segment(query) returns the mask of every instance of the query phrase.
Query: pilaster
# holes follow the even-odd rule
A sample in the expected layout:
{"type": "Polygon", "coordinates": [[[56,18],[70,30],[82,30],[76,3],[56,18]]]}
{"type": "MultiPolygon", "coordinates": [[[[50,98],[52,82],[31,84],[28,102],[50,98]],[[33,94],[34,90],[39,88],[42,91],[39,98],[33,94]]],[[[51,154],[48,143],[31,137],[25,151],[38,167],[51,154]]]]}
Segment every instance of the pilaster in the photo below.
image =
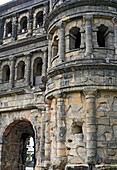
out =
{"type": "Polygon", "coordinates": [[[17,25],[18,19],[16,13],[14,17],[13,18],[13,22],[12,20],[13,24],[12,22],[13,35],[13,39],[16,40],[17,38],[17,25]]]}
{"type": "Polygon", "coordinates": [[[114,26],[114,42],[115,54],[115,58],[117,58],[117,18],[113,18],[114,26]]]}
{"type": "Polygon", "coordinates": [[[85,34],[86,38],[85,36],[86,46],[86,56],[90,56],[92,53],[93,48],[92,47],[92,17],[94,16],[90,15],[86,15],[88,16],[84,16],[85,22],[85,34]]]}
{"type": "Polygon", "coordinates": [[[57,161],[58,166],[57,164],[58,167],[61,166],[62,163],[64,167],[65,164],[66,162],[66,148],[65,143],[66,129],[65,118],[64,97],[65,97],[64,94],[61,94],[56,96],[57,100],[57,159],[58,163],[57,161]]]}
{"type": "Polygon", "coordinates": [[[85,31],[84,28],[82,28],[80,29],[81,37],[81,43],[80,48],[84,48],[85,47],[84,36],[85,31]]]}
{"type": "Polygon", "coordinates": [[[31,74],[31,61],[32,53],[26,53],[24,54],[27,58],[27,62],[26,73],[27,74],[26,77],[27,81],[27,85],[30,85],[31,83],[31,76],[30,78],[31,74]]]}
{"type": "Polygon", "coordinates": [[[62,21],[59,25],[59,59],[61,64],[64,60],[65,58],[65,31],[64,24],[62,21]]]}
{"type": "Polygon", "coordinates": [[[42,50],[43,52],[43,61],[42,72],[42,76],[45,76],[47,71],[47,49],[42,50]]]}
{"type": "Polygon", "coordinates": [[[29,9],[29,24],[28,33],[29,31],[28,36],[32,36],[33,28],[33,10],[31,9],[29,9]]]}
{"type": "Polygon", "coordinates": [[[0,46],[2,44],[3,38],[3,21],[4,20],[0,19],[0,46]]]}
{"type": "Polygon", "coordinates": [[[46,100],[46,106],[45,121],[45,159],[44,163],[45,167],[49,167],[47,166],[50,165],[51,150],[51,146],[50,135],[50,108],[51,102],[48,100],[46,100]]]}
{"type": "Polygon", "coordinates": [[[97,152],[97,145],[96,138],[97,140],[96,131],[96,100],[95,102],[96,91],[91,90],[93,91],[88,90],[90,91],[84,91],[86,102],[86,154],[87,152],[86,157],[86,163],[90,165],[94,165],[96,164],[97,152]]]}
{"type": "Polygon", "coordinates": [[[49,4],[50,6],[50,13],[52,10],[53,4],[53,0],[50,0],[49,4]]]}
{"type": "Polygon", "coordinates": [[[15,75],[15,57],[14,56],[10,56],[9,61],[10,59],[10,74],[11,72],[10,77],[10,85],[12,89],[14,86],[14,81],[15,77],[14,79],[15,75]]]}
{"type": "Polygon", "coordinates": [[[45,130],[45,111],[42,111],[42,115],[41,126],[41,133],[40,146],[40,162],[42,163],[44,161],[45,155],[45,132],[44,134],[45,130]]]}
{"type": "Polygon", "coordinates": [[[98,30],[96,25],[93,25],[92,28],[93,33],[92,31],[93,37],[93,47],[95,48],[99,47],[97,39],[97,34],[98,30]]]}
{"type": "Polygon", "coordinates": [[[51,67],[51,63],[52,51],[52,45],[51,47],[52,43],[52,34],[48,34],[48,69],[52,68],[51,67]]]}

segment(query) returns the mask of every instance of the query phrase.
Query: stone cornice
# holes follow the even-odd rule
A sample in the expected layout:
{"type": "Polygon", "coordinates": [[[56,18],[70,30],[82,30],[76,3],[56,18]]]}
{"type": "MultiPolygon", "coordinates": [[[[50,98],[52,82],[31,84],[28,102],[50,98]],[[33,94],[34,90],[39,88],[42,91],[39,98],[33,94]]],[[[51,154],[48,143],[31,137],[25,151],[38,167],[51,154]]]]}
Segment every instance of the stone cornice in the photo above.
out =
{"type": "Polygon", "coordinates": [[[3,15],[4,12],[4,15],[8,14],[9,15],[14,13],[19,12],[26,9],[31,6],[32,8],[36,6],[37,8],[38,5],[42,5],[41,6],[48,3],[48,0],[32,1],[34,0],[15,0],[11,1],[2,5],[0,5],[0,9],[1,13],[0,16],[3,15]]]}
{"type": "Polygon", "coordinates": [[[85,70],[89,69],[87,70],[92,69],[106,69],[111,70],[109,69],[116,70],[117,70],[117,60],[110,60],[108,64],[106,61],[107,60],[102,59],[98,60],[98,59],[93,60],[91,59],[83,59],[81,60],[74,60],[69,62],[65,62],[61,64],[56,67],[51,68],[48,70],[47,77],[54,77],[54,76],[68,72],[72,72],[74,70],[85,70]]]}
{"type": "Polygon", "coordinates": [[[18,47],[27,45],[32,44],[37,42],[41,42],[47,40],[47,35],[45,35],[47,34],[43,35],[37,38],[38,37],[32,37],[27,39],[27,37],[25,40],[19,41],[14,42],[7,45],[8,44],[4,45],[1,45],[0,48],[0,52],[3,52],[4,51],[13,49],[18,48],[18,47]]]}
{"type": "Polygon", "coordinates": [[[47,18],[45,24],[46,29],[47,29],[49,24],[52,20],[56,16],[61,13],[65,11],[70,9],[75,8],[78,6],[78,7],[85,6],[108,6],[112,7],[117,8],[117,1],[115,0],[110,0],[112,1],[106,0],[76,0],[70,1],[70,0],[63,3],[59,6],[56,6],[58,7],[52,10],[52,11],[47,18]]]}

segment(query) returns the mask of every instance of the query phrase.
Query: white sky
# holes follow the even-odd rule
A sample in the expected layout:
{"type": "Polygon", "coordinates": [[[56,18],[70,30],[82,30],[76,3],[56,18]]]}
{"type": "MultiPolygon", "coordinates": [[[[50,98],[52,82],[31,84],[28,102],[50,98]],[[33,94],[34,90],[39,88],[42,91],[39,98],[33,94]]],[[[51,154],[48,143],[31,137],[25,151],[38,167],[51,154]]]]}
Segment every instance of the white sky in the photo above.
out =
{"type": "Polygon", "coordinates": [[[0,5],[1,5],[7,2],[12,1],[10,0],[0,0],[0,5]]]}

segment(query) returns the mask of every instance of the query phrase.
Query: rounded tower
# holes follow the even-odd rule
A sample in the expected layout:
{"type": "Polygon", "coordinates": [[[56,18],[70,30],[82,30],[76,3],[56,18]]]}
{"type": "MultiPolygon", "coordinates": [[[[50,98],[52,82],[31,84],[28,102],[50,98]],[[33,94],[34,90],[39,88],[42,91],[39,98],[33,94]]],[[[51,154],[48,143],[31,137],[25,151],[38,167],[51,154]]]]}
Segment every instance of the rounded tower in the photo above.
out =
{"type": "Polygon", "coordinates": [[[59,1],[50,0],[50,12],[45,24],[48,34],[48,61],[47,82],[45,95],[47,104],[47,117],[45,131],[46,132],[45,139],[45,166],[48,165],[54,169],[66,170],[77,169],[100,169],[104,168],[106,170],[108,166],[113,169],[113,167],[116,168],[117,160],[117,91],[117,11],[117,0],[72,0],[57,0],[59,1]]]}

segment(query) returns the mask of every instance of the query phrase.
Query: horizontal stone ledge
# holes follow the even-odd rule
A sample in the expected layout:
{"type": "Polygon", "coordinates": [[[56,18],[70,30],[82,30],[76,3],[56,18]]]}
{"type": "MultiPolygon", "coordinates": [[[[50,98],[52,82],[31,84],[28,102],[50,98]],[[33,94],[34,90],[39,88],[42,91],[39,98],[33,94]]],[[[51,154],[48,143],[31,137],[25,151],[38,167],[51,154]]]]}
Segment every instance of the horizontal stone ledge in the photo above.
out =
{"type": "Polygon", "coordinates": [[[107,164],[103,165],[95,165],[96,169],[97,170],[116,170],[117,168],[117,164],[114,165],[110,164],[107,165],[107,164]]]}

